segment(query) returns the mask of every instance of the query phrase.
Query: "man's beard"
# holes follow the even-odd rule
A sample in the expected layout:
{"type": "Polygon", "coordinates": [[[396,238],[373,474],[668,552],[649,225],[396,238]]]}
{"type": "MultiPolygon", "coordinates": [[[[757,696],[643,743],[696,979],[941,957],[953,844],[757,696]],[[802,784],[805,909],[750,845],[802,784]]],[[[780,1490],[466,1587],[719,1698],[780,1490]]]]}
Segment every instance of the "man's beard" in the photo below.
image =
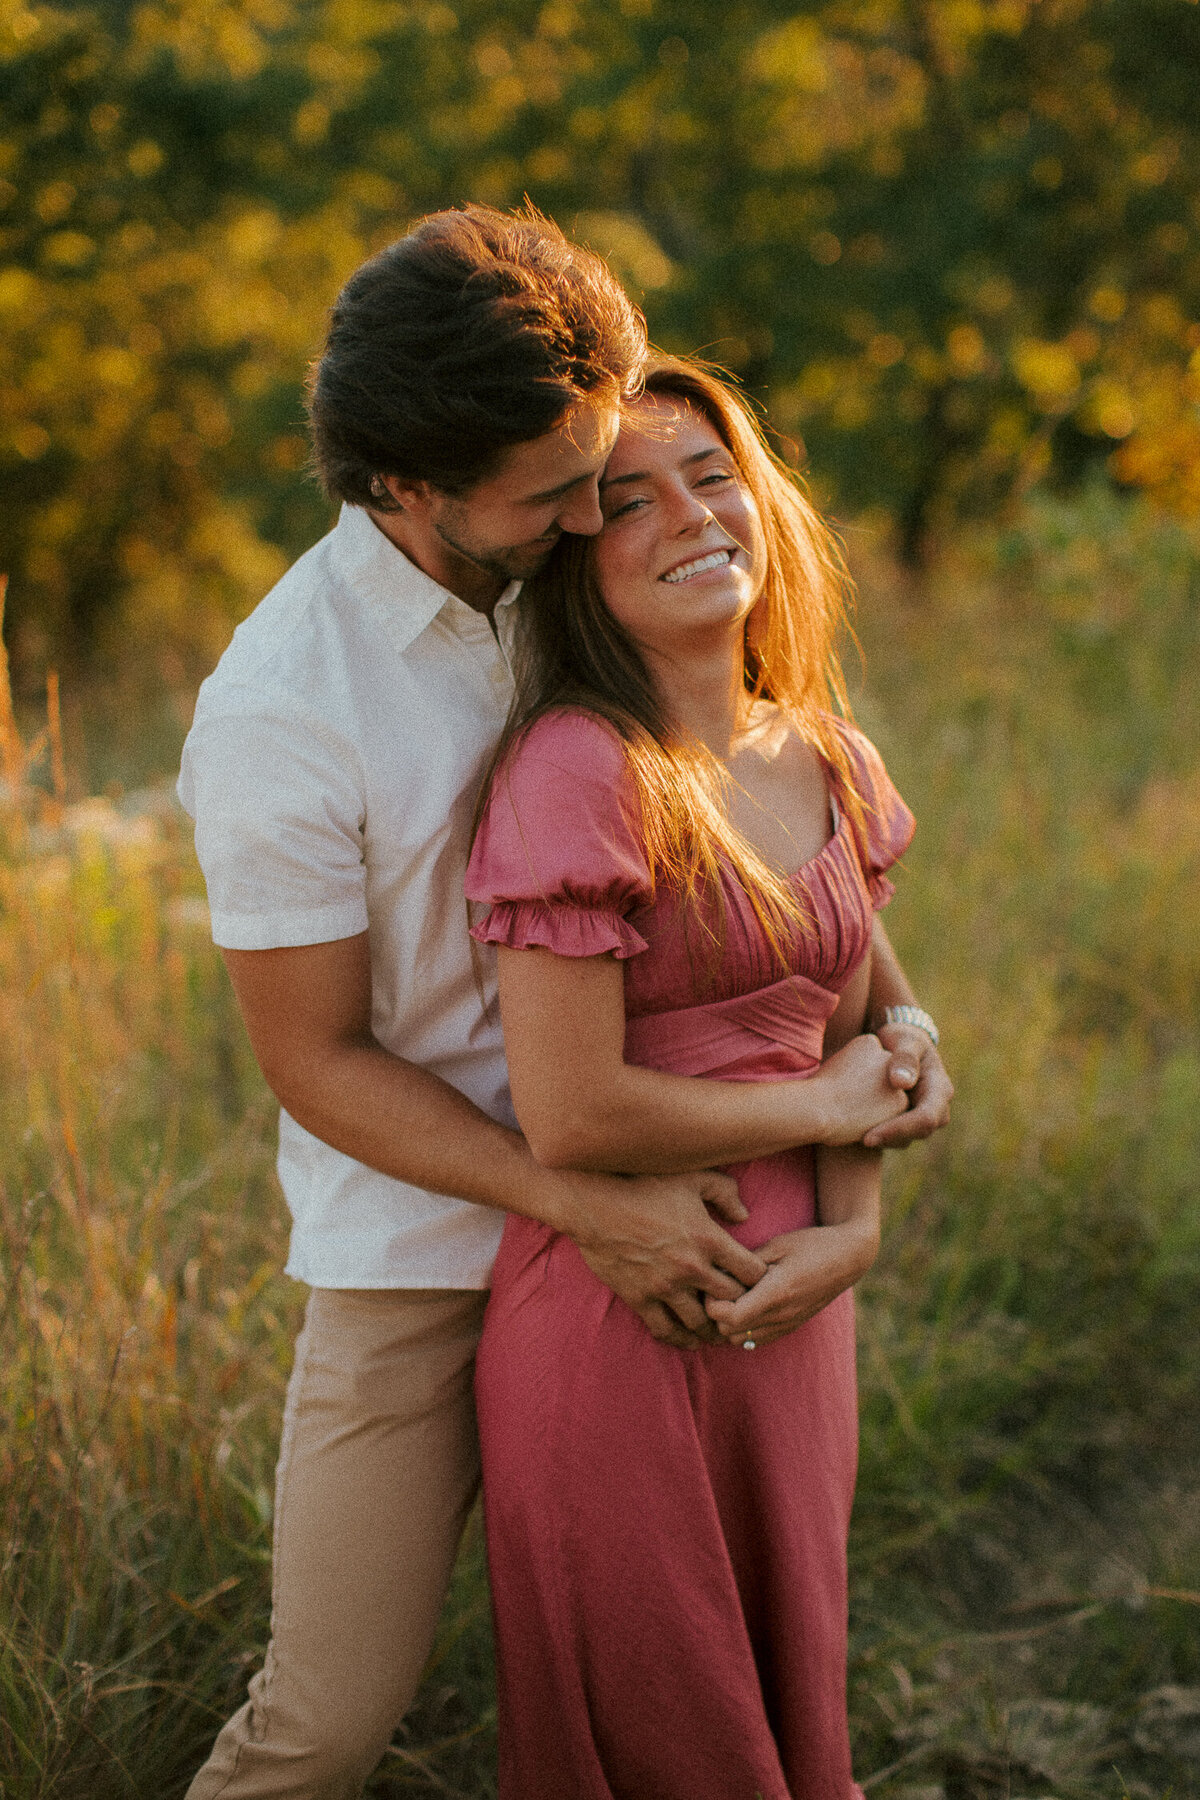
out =
{"type": "Polygon", "coordinates": [[[560,530],[530,543],[504,547],[470,545],[457,527],[458,521],[452,515],[448,523],[445,516],[435,521],[435,530],[444,543],[473,567],[508,581],[529,579],[544,565],[561,535],[560,530]]]}

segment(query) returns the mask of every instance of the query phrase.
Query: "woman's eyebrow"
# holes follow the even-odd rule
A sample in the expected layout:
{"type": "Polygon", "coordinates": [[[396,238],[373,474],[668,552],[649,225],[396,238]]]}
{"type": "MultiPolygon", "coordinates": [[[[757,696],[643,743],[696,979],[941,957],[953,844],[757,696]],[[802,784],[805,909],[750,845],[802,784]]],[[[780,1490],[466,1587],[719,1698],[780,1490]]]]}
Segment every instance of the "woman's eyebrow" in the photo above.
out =
{"type": "MultiPolygon", "coordinates": [[[[651,478],[648,471],[635,472],[612,478],[602,478],[599,484],[601,491],[613,486],[645,481],[651,478]]],[[[688,468],[708,458],[728,453],[723,446],[714,446],[689,455],[681,461],[680,467],[688,468]]]]}

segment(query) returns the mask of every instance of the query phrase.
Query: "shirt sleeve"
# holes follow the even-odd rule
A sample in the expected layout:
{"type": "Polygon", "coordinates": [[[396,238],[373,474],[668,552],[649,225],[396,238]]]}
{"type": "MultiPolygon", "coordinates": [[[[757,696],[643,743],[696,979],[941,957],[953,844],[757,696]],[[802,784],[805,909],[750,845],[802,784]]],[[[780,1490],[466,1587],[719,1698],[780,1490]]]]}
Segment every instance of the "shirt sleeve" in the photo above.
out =
{"type": "Polygon", "coordinates": [[[283,700],[266,702],[248,695],[246,707],[200,708],[184,748],[179,790],[180,801],[196,822],[196,849],[208,890],[214,940],[220,947],[252,950],[313,944],[354,936],[367,929],[364,852],[365,805],[357,751],[330,729],[291,710],[283,700]]]}
{"type": "Polygon", "coordinates": [[[878,750],[861,732],[838,721],[838,727],[850,753],[856,787],[864,806],[865,845],[864,872],[873,909],[879,910],[888,904],[896,891],[886,873],[903,855],[910,845],[916,829],[915,819],[890,779],[878,750]]]}
{"type": "Polygon", "coordinates": [[[628,915],[651,900],[653,883],[642,842],[637,805],[620,740],[611,728],[589,715],[563,711],[539,719],[496,772],[468,866],[466,889],[468,901],[489,905],[487,919],[471,928],[476,940],[515,948],[544,947],[560,955],[581,957],[609,954],[623,960],[647,949],[646,941],[629,922],[628,915]]]}

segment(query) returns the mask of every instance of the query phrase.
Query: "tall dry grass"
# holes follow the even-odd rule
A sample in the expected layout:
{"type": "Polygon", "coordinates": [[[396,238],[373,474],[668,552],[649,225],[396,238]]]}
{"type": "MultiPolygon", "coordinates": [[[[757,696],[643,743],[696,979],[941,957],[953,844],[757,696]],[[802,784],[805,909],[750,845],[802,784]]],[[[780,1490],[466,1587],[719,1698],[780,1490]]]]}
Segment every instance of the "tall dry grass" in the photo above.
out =
{"type": "MultiPolygon", "coordinates": [[[[268,1630],[272,1481],[278,1417],[304,1292],[281,1275],[287,1226],[273,1176],[275,1109],[256,1071],[215,949],[188,826],[167,785],[68,804],[56,684],[50,681],[46,725],[20,735],[0,662],[0,1544],[0,1794],[7,1800],[100,1800],[180,1794],[261,1658],[268,1630]]],[[[490,1724],[489,1662],[480,1543],[470,1536],[426,1692],[391,1765],[405,1791],[437,1792],[442,1770],[470,1765],[490,1724]]]]}
{"type": "Polygon", "coordinates": [[[1012,529],[949,556],[920,594],[867,562],[868,681],[862,709],[921,824],[894,914],[894,935],[944,1033],[958,1090],[952,1130],[890,1167],[890,1229],[883,1259],[860,1295],[864,1456],[854,1536],[857,1719],[868,1769],[898,1765],[896,1778],[960,1793],[1071,1794],[1196,1792],[1200,1760],[1200,1206],[1200,537],[1095,492],[1070,505],[1037,502],[1012,529]]]}
{"type": "MultiPolygon", "coordinates": [[[[1200,1270],[1200,956],[1199,545],[1184,531],[1094,495],[1069,507],[1038,503],[1008,533],[960,549],[919,595],[862,548],[868,676],[860,709],[922,825],[889,923],[926,1004],[939,1016],[959,1092],[952,1131],[892,1162],[886,1250],[860,1297],[864,1455],[855,1525],[852,1698],[858,1765],[873,1800],[1195,1794],[1200,1753],[1200,1412],[1194,1374],[1200,1270]]],[[[273,1181],[273,1119],[210,942],[187,830],[165,789],[68,804],[53,715],[19,735],[0,685],[0,1482],[4,1551],[0,1612],[0,1789],[8,1800],[178,1796],[261,1651],[266,1629],[271,1469],[280,1400],[301,1296],[280,1274],[286,1228],[273,1181]]],[[[421,1706],[373,1792],[491,1794],[489,1652],[478,1539],[468,1544],[421,1706]]]]}
{"type": "Polygon", "coordinates": [[[54,779],[48,794],[28,781],[40,747],[21,743],[0,681],[4,789],[0,799],[0,1239],[4,1293],[0,1319],[0,1479],[4,1552],[0,1653],[0,1788],[6,1796],[169,1792],[229,1691],[228,1656],[261,1643],[269,1517],[270,1441],[296,1310],[277,1273],[283,1237],[271,1189],[270,1117],[211,948],[188,839],[165,792],[66,805],[52,689],[47,739],[54,779]]]}

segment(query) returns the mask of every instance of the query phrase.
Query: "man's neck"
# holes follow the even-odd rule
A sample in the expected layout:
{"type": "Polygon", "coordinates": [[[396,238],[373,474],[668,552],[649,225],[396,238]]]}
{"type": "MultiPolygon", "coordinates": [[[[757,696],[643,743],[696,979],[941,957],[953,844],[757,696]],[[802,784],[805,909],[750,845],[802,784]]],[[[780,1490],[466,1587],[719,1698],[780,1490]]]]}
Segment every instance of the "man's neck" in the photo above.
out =
{"type": "Polygon", "coordinates": [[[497,602],[508,584],[504,577],[479,567],[457,552],[435,533],[422,528],[403,511],[383,512],[367,508],[368,516],[388,540],[419,569],[470,607],[491,619],[497,602]]]}

